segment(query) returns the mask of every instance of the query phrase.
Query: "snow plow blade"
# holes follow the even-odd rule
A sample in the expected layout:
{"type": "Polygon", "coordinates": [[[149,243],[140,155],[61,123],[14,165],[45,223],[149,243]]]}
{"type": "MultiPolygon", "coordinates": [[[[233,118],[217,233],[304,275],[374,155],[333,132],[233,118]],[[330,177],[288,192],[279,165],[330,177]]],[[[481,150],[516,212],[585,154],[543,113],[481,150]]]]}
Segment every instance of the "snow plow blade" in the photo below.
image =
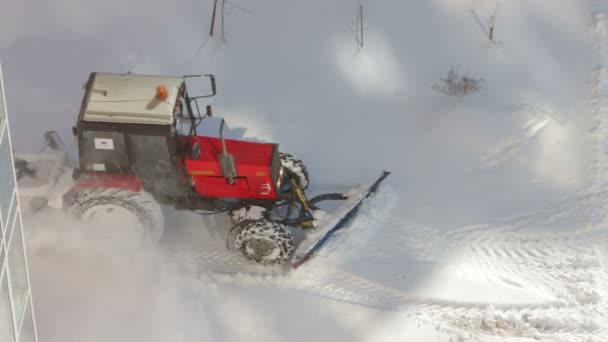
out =
{"type": "Polygon", "coordinates": [[[371,186],[353,194],[349,194],[347,202],[339,210],[337,215],[332,215],[331,219],[323,223],[308,237],[298,246],[292,260],[292,268],[297,268],[310,259],[331,237],[335,232],[343,228],[357,213],[363,202],[374,193],[376,192],[379,186],[391,173],[387,171],[384,171],[371,186]]]}

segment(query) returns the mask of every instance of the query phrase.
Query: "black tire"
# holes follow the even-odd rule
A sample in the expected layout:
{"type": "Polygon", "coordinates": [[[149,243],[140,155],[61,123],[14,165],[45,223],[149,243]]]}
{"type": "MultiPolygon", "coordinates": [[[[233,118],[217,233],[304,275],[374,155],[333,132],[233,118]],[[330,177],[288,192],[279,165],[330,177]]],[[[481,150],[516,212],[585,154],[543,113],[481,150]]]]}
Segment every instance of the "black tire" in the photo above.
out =
{"type": "Polygon", "coordinates": [[[298,185],[302,190],[306,190],[308,187],[310,182],[310,178],[308,170],[306,166],[303,161],[299,159],[288,153],[280,152],[279,154],[282,165],[284,169],[286,169],[289,174],[295,176],[298,185]]]}
{"type": "Polygon", "coordinates": [[[260,264],[267,265],[283,264],[289,261],[295,249],[293,238],[289,229],[279,223],[263,219],[261,220],[248,220],[240,222],[240,229],[235,240],[235,246],[238,251],[247,258],[260,264]]]}
{"type": "Polygon", "coordinates": [[[164,218],[161,207],[151,194],[142,190],[138,192],[131,191],[127,189],[115,188],[82,188],[74,190],[67,199],[69,212],[86,223],[91,219],[91,216],[106,214],[112,208],[118,207],[123,209],[135,216],[141,225],[141,232],[138,232],[136,243],[147,244],[153,244],[159,242],[164,230],[164,218]]]}

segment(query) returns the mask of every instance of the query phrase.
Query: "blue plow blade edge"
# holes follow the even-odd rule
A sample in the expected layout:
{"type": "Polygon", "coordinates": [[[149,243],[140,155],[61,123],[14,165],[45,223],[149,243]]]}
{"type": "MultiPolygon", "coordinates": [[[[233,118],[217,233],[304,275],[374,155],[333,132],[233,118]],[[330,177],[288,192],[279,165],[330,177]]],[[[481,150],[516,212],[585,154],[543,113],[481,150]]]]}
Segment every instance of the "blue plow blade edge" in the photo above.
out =
{"type": "Polygon", "coordinates": [[[297,250],[292,260],[292,268],[297,268],[310,259],[331,237],[335,232],[343,228],[352,218],[356,216],[359,209],[364,201],[377,191],[379,185],[391,174],[387,171],[383,171],[381,175],[377,179],[364,193],[362,197],[353,203],[351,203],[351,207],[344,211],[339,219],[334,224],[320,229],[325,232],[323,232],[316,237],[316,242],[312,243],[306,243],[309,247],[302,251],[297,250]]]}

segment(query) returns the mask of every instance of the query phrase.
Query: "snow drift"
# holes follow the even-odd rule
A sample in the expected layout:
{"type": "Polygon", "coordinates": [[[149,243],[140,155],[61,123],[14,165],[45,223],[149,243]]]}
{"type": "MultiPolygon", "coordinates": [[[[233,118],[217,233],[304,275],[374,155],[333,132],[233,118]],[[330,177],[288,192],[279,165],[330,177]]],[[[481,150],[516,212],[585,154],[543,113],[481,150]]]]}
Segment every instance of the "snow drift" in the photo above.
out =
{"type": "MultiPolygon", "coordinates": [[[[136,1],[116,7],[108,3],[88,4],[73,1],[39,5],[29,1],[1,5],[0,17],[9,27],[0,39],[15,146],[22,150],[36,150],[35,136],[50,128],[63,132],[66,142],[80,103],[80,86],[92,70],[187,74],[211,71],[217,75],[219,95],[215,100],[216,113],[226,118],[233,136],[272,140],[307,161],[316,187],[345,186],[367,182],[382,168],[394,172],[387,186],[362,211],[360,218],[334,239],[314,262],[291,276],[244,267],[222,249],[221,218],[203,223],[196,217],[177,215],[162,249],[186,254],[176,261],[174,253],[139,252],[127,263],[109,244],[95,249],[96,239],[69,242],[81,233],[60,216],[29,218],[28,235],[40,333],[47,340],[67,340],[67,333],[92,340],[110,337],[115,340],[169,338],[176,340],[397,340],[401,339],[450,341],[530,339],[597,342],[608,335],[606,323],[605,213],[605,119],[603,115],[606,2],[532,0],[511,2],[438,0],[421,2],[386,1],[365,3],[365,46],[358,50],[352,31],[358,1],[233,1],[227,6],[225,39],[207,37],[212,2],[181,1],[170,3],[136,1]],[[480,91],[463,97],[448,97],[431,87],[453,67],[482,81],[480,91]],[[487,42],[487,22],[496,13],[495,43],[487,42]],[[74,332],[57,327],[72,325],[76,316],[80,323],[74,332]],[[240,274],[218,273],[219,269],[237,270],[240,274]]],[[[216,135],[217,127],[207,126],[203,130],[216,135]]]]}

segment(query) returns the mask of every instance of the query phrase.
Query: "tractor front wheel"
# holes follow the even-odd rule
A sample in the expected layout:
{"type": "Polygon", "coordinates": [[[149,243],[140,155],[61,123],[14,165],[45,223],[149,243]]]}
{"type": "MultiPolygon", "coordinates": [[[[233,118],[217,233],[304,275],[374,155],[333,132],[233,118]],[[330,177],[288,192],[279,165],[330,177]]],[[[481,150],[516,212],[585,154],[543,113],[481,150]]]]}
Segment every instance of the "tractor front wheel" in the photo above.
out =
{"type": "Polygon", "coordinates": [[[310,182],[310,178],[308,170],[303,161],[288,153],[280,152],[279,156],[280,156],[281,163],[284,169],[286,169],[289,175],[293,176],[298,185],[302,190],[306,190],[308,187],[310,182]]]}
{"type": "Polygon", "coordinates": [[[261,264],[267,265],[282,264],[289,261],[295,249],[292,234],[288,228],[278,223],[264,219],[258,220],[247,220],[239,222],[239,231],[235,240],[235,246],[237,250],[247,258],[261,264]]]}
{"type": "Polygon", "coordinates": [[[81,188],[73,191],[68,199],[68,207],[70,212],[90,228],[104,236],[125,243],[135,245],[144,245],[153,244],[159,241],[163,233],[164,227],[164,219],[161,208],[152,195],[142,190],[138,192],[117,188],[81,188]]]}

